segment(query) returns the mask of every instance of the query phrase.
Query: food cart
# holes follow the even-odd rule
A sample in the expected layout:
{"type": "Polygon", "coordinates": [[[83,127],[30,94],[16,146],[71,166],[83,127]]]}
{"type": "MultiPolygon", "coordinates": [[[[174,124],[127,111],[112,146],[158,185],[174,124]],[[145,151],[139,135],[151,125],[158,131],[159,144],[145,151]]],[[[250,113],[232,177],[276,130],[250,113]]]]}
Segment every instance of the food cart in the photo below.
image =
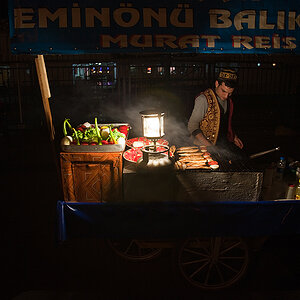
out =
{"type": "Polygon", "coordinates": [[[166,165],[158,165],[164,160],[148,157],[145,165],[143,161],[145,154],[145,144],[152,144],[146,137],[127,139],[125,151],[123,151],[124,164],[122,170],[122,194],[117,198],[109,197],[104,201],[98,200],[93,202],[81,201],[81,197],[76,197],[76,201],[59,201],[57,207],[59,226],[59,240],[63,242],[70,239],[98,238],[105,239],[110,248],[119,256],[132,262],[148,261],[157,258],[165,248],[172,249],[175,265],[184,279],[193,285],[202,289],[211,290],[226,288],[238,282],[246,272],[249,263],[250,251],[259,247],[271,236],[286,235],[298,235],[300,231],[298,219],[300,208],[300,201],[292,200],[261,201],[260,195],[264,173],[252,167],[250,161],[227,160],[219,153],[210,154],[207,149],[191,146],[180,147],[168,146],[168,141],[158,135],[156,151],[151,154],[155,156],[168,150],[164,157],[171,162],[166,165]],[[188,167],[187,149],[193,150],[193,158],[198,153],[196,165],[188,167]],[[218,168],[209,168],[210,156],[218,163],[218,168]],[[198,166],[205,155],[205,162],[198,166]],[[176,168],[178,161],[183,168],[176,168]],[[139,147],[134,147],[135,142],[139,142],[139,147]],[[180,161],[180,156],[185,159],[180,161]]]}
{"type": "MultiPolygon", "coordinates": [[[[242,163],[225,160],[216,153],[212,157],[219,165],[215,171],[207,161],[203,167],[189,170],[178,165],[179,158],[173,160],[170,148],[154,149],[161,154],[165,152],[172,163],[168,165],[168,173],[145,172],[133,169],[123,160],[131,161],[125,154],[131,149],[114,149],[108,145],[92,146],[68,145],[61,150],[58,172],[62,180],[64,199],[59,199],[57,206],[59,226],[59,238],[62,242],[68,239],[94,237],[107,239],[113,250],[127,259],[140,261],[154,258],[166,247],[176,249],[178,266],[184,278],[196,286],[207,289],[218,289],[230,286],[239,280],[246,270],[249,258],[247,238],[300,234],[299,218],[300,202],[291,200],[277,201],[259,201],[262,182],[262,172],[250,168],[242,163]]],[[[256,1],[245,1],[251,10],[244,11],[244,6],[230,6],[232,1],[193,1],[193,6],[168,2],[152,1],[151,8],[145,3],[125,3],[118,1],[90,1],[82,8],[77,2],[68,7],[61,7],[61,1],[53,1],[42,7],[39,1],[32,1],[29,8],[25,1],[11,1],[10,12],[12,49],[14,53],[26,53],[37,54],[36,64],[46,118],[53,150],[55,137],[49,101],[51,97],[43,54],[60,53],[80,54],[85,53],[149,52],[192,53],[237,53],[260,54],[299,51],[293,41],[300,36],[293,28],[298,21],[292,6],[288,19],[290,23],[285,20],[286,3],[282,0],[274,9],[272,1],[267,1],[272,17],[276,16],[277,26],[267,23],[267,11],[260,9],[256,1]],[[259,16],[258,29],[254,18],[256,11],[259,16]],[[281,35],[286,24],[288,38],[281,35]],[[244,22],[248,24],[248,28],[243,27],[244,22]],[[231,14],[234,20],[228,19],[231,14]]],[[[108,124],[117,128],[118,124],[108,124]]],[[[160,142],[156,147],[163,146],[160,142]]],[[[184,145],[175,145],[179,148],[184,145]]]]}

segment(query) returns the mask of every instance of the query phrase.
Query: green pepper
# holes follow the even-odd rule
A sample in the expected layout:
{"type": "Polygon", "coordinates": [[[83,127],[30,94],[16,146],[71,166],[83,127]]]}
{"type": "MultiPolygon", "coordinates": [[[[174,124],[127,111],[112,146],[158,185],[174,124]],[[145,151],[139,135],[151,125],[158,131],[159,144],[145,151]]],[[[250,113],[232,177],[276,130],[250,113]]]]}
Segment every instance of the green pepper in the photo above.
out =
{"type": "Polygon", "coordinates": [[[78,136],[77,131],[73,128],[74,133],[75,137],[75,138],[77,145],[80,145],[79,137],[78,136]]]}
{"type": "Polygon", "coordinates": [[[96,132],[98,139],[98,144],[101,145],[102,145],[102,141],[101,143],[102,139],[100,133],[100,131],[97,123],[97,119],[95,116],[95,126],[96,132]]]}
{"type": "Polygon", "coordinates": [[[70,119],[65,119],[63,125],[63,130],[64,136],[67,136],[68,135],[66,125],[68,125],[69,129],[72,130],[73,130],[73,129],[70,123],[69,124],[70,119]]]}
{"type": "Polygon", "coordinates": [[[111,128],[112,128],[112,125],[109,126],[110,136],[114,144],[118,143],[117,142],[113,132],[111,128]]]}

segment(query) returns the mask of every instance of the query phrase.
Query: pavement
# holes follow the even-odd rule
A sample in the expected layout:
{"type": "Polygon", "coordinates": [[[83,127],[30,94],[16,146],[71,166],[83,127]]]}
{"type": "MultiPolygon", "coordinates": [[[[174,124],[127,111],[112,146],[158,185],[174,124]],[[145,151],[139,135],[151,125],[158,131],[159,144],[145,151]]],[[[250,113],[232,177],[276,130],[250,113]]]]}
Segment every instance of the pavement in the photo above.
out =
{"type": "Polygon", "coordinates": [[[174,259],[175,249],[166,249],[158,258],[146,262],[132,263],[115,254],[104,241],[95,239],[75,240],[59,243],[57,239],[57,229],[56,202],[63,199],[58,175],[46,128],[34,129],[23,128],[1,135],[1,187],[2,211],[4,219],[3,241],[4,254],[2,258],[4,281],[1,299],[27,300],[82,299],[207,299],[300,299],[300,236],[270,237],[255,251],[251,252],[250,261],[246,275],[234,286],[226,290],[207,292],[189,285],[179,274],[174,259]]]}

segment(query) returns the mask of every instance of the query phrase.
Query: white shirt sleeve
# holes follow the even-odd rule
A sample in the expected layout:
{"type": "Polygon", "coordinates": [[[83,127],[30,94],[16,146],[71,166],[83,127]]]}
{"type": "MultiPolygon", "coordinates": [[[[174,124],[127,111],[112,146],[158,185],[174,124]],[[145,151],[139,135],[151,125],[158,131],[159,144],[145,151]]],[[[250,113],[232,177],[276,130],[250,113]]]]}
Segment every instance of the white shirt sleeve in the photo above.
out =
{"type": "Polygon", "coordinates": [[[191,135],[194,131],[199,129],[200,122],[202,121],[208,109],[208,105],[206,97],[202,94],[195,99],[195,102],[194,107],[192,113],[188,122],[188,130],[191,135]]]}

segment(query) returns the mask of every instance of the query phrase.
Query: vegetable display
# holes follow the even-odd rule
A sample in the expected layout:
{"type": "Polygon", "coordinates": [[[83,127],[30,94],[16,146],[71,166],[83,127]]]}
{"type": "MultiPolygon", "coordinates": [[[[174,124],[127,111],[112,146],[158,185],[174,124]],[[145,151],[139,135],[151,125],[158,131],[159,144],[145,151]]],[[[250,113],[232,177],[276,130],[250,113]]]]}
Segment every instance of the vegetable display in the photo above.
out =
{"type": "Polygon", "coordinates": [[[117,125],[99,125],[96,117],[93,125],[87,122],[75,128],[71,126],[70,119],[65,119],[63,125],[63,132],[64,136],[63,141],[65,141],[65,145],[71,144],[80,145],[96,145],[119,144],[125,144],[126,138],[128,134],[129,130],[129,126],[125,125],[115,126],[117,125]]]}

